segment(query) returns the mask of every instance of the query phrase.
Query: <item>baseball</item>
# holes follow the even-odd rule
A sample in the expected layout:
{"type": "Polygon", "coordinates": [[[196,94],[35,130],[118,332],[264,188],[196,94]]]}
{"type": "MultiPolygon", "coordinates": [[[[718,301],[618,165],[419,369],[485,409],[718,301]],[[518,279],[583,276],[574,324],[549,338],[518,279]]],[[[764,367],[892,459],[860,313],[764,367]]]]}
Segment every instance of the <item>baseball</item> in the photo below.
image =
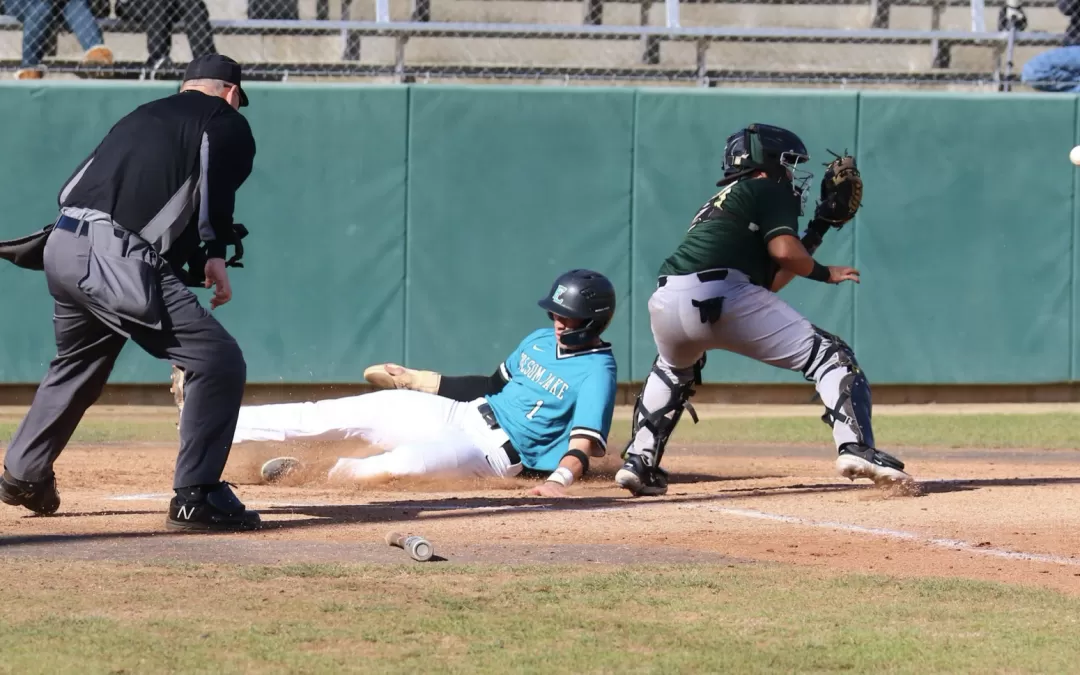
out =
{"type": "Polygon", "coordinates": [[[1069,157],[1071,162],[1075,165],[1080,165],[1080,146],[1075,146],[1070,152],[1069,157]]]}

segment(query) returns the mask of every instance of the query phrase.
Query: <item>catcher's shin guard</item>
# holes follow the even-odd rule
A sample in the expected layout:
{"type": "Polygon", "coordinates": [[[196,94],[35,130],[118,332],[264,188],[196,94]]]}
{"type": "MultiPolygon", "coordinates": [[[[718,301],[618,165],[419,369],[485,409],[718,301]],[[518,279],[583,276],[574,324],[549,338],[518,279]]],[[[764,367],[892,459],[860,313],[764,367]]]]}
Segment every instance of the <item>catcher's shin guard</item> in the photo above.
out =
{"type": "Polygon", "coordinates": [[[815,327],[814,345],[803,373],[807,380],[814,381],[826,410],[820,419],[832,428],[838,451],[837,468],[842,475],[852,480],[859,477],[868,478],[879,484],[906,481],[911,478],[904,472],[905,464],[897,458],[875,448],[872,426],[872,402],[869,382],[860,368],[850,347],[840,338],[815,327]]]}
{"type": "Polygon", "coordinates": [[[822,421],[833,428],[838,447],[848,442],[857,443],[872,447],[874,443],[871,421],[872,404],[870,386],[856,360],[852,349],[842,339],[815,326],[814,342],[808,362],[802,371],[806,380],[814,382],[825,408],[822,421]]]}
{"type": "MultiPolygon", "coordinates": [[[[655,359],[649,374],[636,400],[632,416],[632,427],[631,438],[623,454],[624,459],[630,454],[639,454],[648,457],[652,466],[659,466],[669,437],[676,427],[685,409],[690,415],[696,425],[698,421],[696,413],[689,401],[695,392],[694,386],[701,383],[701,372],[705,362],[705,355],[692,367],[691,376],[684,383],[675,380],[659,366],[659,358],[655,359]],[[645,399],[654,375],[667,389],[667,402],[653,410],[646,408],[645,399]],[[643,427],[652,434],[651,447],[638,447],[637,443],[639,432],[643,427]]],[[[672,373],[678,377],[679,373],[672,368],[672,373]]]]}
{"type": "Polygon", "coordinates": [[[683,373],[671,370],[670,374],[660,367],[659,358],[654,361],[653,366],[634,407],[631,439],[622,455],[625,462],[615,476],[616,484],[637,496],[653,496],[666,494],[667,488],[667,473],[659,466],[668,440],[684,410],[688,411],[696,424],[698,419],[689,399],[694,394],[693,385],[700,382],[700,374],[704,361],[704,356],[693,368],[692,375],[681,382],[683,373]],[[646,397],[655,405],[658,391],[667,400],[652,411],[645,405],[646,397]]]}

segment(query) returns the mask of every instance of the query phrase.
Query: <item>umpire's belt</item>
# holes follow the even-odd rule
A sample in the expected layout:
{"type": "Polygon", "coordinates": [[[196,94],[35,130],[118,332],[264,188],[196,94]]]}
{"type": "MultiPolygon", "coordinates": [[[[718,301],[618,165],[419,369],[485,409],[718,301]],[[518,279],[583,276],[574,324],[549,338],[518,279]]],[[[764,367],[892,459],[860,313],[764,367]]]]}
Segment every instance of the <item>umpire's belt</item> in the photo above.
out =
{"type": "MultiPolygon", "coordinates": [[[[699,281],[704,283],[706,282],[722,280],[726,279],[728,275],[728,269],[716,269],[697,273],[696,275],[699,281]]],[[[658,287],[664,287],[667,283],[668,275],[658,277],[658,287]]]]}
{"type": "Polygon", "coordinates": [[[87,234],[90,225],[89,221],[75,219],[65,215],[61,215],[55,225],[55,229],[63,230],[74,233],[77,236],[83,236],[87,234]]]}
{"type": "MultiPolygon", "coordinates": [[[[77,236],[85,236],[93,222],[85,220],[76,219],[65,215],[61,215],[55,225],[55,229],[63,230],[74,233],[77,236]]],[[[114,236],[121,239],[131,233],[119,227],[103,221],[95,221],[108,226],[112,229],[114,236]]]]}
{"type": "MultiPolygon", "coordinates": [[[[476,408],[491,429],[499,429],[501,428],[489,404],[483,403],[476,408]]],[[[521,456],[509,440],[502,447],[507,455],[511,465],[521,464],[521,456]]]]}

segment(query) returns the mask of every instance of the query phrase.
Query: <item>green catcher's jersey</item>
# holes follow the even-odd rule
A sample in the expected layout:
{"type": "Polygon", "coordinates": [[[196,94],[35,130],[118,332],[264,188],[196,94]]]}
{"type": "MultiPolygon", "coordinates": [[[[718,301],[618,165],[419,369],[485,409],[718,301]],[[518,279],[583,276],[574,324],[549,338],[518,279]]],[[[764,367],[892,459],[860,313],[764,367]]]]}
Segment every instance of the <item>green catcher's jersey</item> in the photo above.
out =
{"type": "Polygon", "coordinates": [[[766,178],[740,180],[726,186],[709,200],[696,214],[681,244],[660,268],[659,275],[685,275],[718,268],[733,268],[744,272],[755,285],[769,287],[776,270],[776,265],[768,254],[767,243],[773,238],[783,234],[798,236],[798,219],[801,213],[801,201],[790,185],[766,178]]]}

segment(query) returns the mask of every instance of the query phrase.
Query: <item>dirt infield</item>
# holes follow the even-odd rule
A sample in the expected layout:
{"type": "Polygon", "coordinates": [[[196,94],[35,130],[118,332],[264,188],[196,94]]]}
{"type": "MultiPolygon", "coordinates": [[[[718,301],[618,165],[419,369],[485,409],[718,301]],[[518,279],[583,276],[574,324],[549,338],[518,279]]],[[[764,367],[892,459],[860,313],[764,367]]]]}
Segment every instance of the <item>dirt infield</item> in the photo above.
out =
{"type": "Polygon", "coordinates": [[[119,444],[69,446],[57,467],[63,504],[56,517],[37,517],[7,506],[0,509],[0,557],[112,560],[168,560],[245,563],[342,561],[410,562],[404,552],[384,545],[383,536],[392,528],[429,538],[440,560],[451,562],[616,564],[642,562],[784,563],[835,570],[855,570],[903,576],[950,576],[1001,581],[1080,592],[1080,450],[905,450],[901,454],[920,483],[921,496],[888,495],[863,482],[853,483],[834,475],[831,448],[821,447],[673,445],[664,459],[673,476],[668,496],[634,499],[611,483],[619,460],[608,457],[562,501],[526,496],[534,480],[397,480],[361,486],[332,484],[319,473],[334,456],[370,454],[370,450],[350,444],[236,446],[225,475],[248,505],[261,511],[267,527],[255,533],[235,535],[175,535],[163,528],[175,455],[174,444],[119,444]],[[258,467],[264,459],[284,453],[301,456],[315,468],[283,485],[260,485],[258,467]]]}

